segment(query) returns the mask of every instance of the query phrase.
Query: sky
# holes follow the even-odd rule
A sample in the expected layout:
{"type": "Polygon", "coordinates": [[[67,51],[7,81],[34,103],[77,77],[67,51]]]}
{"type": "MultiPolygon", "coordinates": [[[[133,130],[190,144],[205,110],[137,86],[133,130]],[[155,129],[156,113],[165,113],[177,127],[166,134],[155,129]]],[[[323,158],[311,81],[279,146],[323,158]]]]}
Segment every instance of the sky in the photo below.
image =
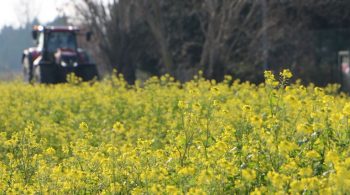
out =
{"type": "Polygon", "coordinates": [[[51,22],[60,13],[58,9],[63,9],[61,8],[67,7],[69,0],[0,0],[0,30],[3,26],[8,25],[18,27],[24,22],[26,17],[24,16],[26,12],[26,8],[29,8],[31,17],[36,16],[41,23],[51,22]]]}
{"type": "MultiPolygon", "coordinates": [[[[63,12],[69,16],[74,15],[74,10],[72,4],[81,1],[79,0],[0,0],[0,31],[5,25],[10,26],[19,27],[25,23],[25,13],[29,13],[32,18],[31,19],[35,17],[39,19],[39,22],[43,24],[49,22],[53,21],[57,16],[63,13],[63,12]],[[31,10],[28,12],[26,10],[31,10]]],[[[105,4],[113,2],[113,0],[94,0],[105,4]]]]}

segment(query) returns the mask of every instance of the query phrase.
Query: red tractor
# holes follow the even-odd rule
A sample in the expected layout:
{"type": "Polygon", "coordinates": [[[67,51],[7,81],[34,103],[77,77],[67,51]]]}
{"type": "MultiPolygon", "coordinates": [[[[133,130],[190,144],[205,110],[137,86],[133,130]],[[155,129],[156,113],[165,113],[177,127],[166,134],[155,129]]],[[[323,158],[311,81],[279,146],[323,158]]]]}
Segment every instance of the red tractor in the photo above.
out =
{"type": "MultiPolygon", "coordinates": [[[[84,81],[88,81],[98,77],[97,67],[90,57],[87,52],[80,48],[78,48],[77,39],[78,35],[82,34],[78,28],[70,26],[59,27],[55,26],[34,26],[32,33],[33,38],[36,42],[36,46],[24,50],[22,56],[23,72],[25,81],[30,82],[34,81],[35,82],[50,84],[66,82],[67,74],[73,73],[84,81]]],[[[91,32],[85,33],[87,41],[89,41],[91,37],[91,32]]]]}

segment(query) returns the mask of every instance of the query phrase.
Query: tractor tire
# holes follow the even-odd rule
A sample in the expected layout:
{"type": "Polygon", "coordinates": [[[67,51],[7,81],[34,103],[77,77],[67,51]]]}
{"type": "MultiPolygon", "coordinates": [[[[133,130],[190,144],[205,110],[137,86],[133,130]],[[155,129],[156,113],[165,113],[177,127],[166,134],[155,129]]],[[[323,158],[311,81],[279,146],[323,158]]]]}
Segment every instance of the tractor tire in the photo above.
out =
{"type": "Polygon", "coordinates": [[[33,80],[33,65],[31,61],[29,56],[25,56],[23,59],[23,63],[22,61],[23,67],[23,76],[24,82],[26,82],[31,83],[33,80]]]}
{"type": "Polygon", "coordinates": [[[34,81],[38,83],[47,84],[53,84],[57,83],[56,80],[56,75],[55,67],[52,65],[38,65],[34,67],[34,81]]]}
{"type": "Polygon", "coordinates": [[[67,69],[60,66],[58,66],[55,74],[56,78],[55,76],[56,80],[56,83],[63,83],[67,82],[67,75],[71,72],[67,70],[67,69]]]}
{"type": "Polygon", "coordinates": [[[76,71],[76,75],[81,78],[82,78],[83,81],[89,81],[95,79],[99,80],[98,76],[98,72],[96,66],[97,65],[83,65],[77,68],[79,69],[76,71]]]}

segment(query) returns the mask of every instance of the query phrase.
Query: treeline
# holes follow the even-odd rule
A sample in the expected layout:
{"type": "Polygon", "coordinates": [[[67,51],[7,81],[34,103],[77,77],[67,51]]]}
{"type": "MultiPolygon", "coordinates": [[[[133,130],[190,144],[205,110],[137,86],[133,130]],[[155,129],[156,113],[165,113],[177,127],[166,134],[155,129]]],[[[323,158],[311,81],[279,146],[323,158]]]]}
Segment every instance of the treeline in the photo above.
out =
{"type": "Polygon", "coordinates": [[[349,48],[350,41],[348,28],[350,24],[350,1],[346,0],[204,0],[119,0],[106,6],[99,1],[89,0],[83,0],[83,5],[77,6],[85,25],[94,31],[96,38],[96,46],[97,59],[107,65],[105,69],[117,68],[131,84],[135,80],[135,73],[140,71],[155,75],[169,73],[182,81],[188,80],[201,69],[206,77],[211,79],[222,80],[225,73],[241,79],[256,82],[261,82],[263,70],[268,69],[278,71],[284,68],[290,68],[296,76],[307,82],[311,81],[320,84],[337,81],[337,51],[349,48]]]}
{"type": "Polygon", "coordinates": [[[0,32],[0,73],[4,74],[6,73],[13,72],[17,72],[21,70],[21,54],[23,50],[25,47],[29,47],[32,43],[31,34],[30,34],[32,27],[33,26],[28,25],[22,28],[16,29],[12,27],[4,27],[0,32]]]}
{"type": "MultiPolygon", "coordinates": [[[[40,24],[38,20],[35,20],[31,22],[26,24],[22,27],[18,28],[15,28],[11,26],[4,27],[0,32],[0,71],[1,75],[16,72],[21,72],[22,69],[21,58],[23,50],[27,48],[32,47],[34,43],[31,36],[32,28],[35,24],[36,25],[40,24]]],[[[46,25],[67,25],[67,17],[58,17],[54,20],[46,25]]]]}

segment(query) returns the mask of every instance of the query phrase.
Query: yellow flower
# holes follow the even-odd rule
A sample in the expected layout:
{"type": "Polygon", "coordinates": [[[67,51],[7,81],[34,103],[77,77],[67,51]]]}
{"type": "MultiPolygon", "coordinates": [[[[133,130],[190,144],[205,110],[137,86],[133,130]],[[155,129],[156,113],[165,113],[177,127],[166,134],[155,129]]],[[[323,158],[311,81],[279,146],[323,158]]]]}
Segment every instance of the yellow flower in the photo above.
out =
{"type": "Polygon", "coordinates": [[[296,194],[299,193],[305,189],[305,186],[298,180],[293,180],[292,182],[291,180],[289,192],[292,194],[296,194]]]}
{"type": "Polygon", "coordinates": [[[144,190],[140,187],[135,187],[137,188],[134,188],[131,192],[132,195],[136,195],[143,194],[144,190]]]}
{"type": "Polygon", "coordinates": [[[325,156],[325,162],[327,163],[338,164],[339,160],[340,160],[339,157],[338,153],[336,151],[332,150],[330,151],[328,151],[325,156]]]}
{"type": "Polygon", "coordinates": [[[79,126],[79,128],[83,130],[87,130],[88,128],[88,127],[87,123],[83,122],[81,122],[79,126]]]}
{"type": "Polygon", "coordinates": [[[211,171],[207,170],[202,170],[200,174],[198,176],[197,181],[199,185],[205,184],[207,185],[211,183],[214,175],[213,174],[211,171]]]}
{"type": "Polygon", "coordinates": [[[113,127],[113,131],[116,132],[124,132],[125,128],[123,124],[124,123],[122,123],[118,121],[114,123],[113,127]]]}
{"type": "Polygon", "coordinates": [[[45,154],[51,156],[53,156],[56,152],[54,148],[50,147],[47,149],[46,148],[45,154]]]}
{"type": "Polygon", "coordinates": [[[312,126],[308,124],[298,124],[297,127],[297,134],[299,135],[303,135],[301,136],[305,135],[310,134],[313,132],[312,126]]]}
{"type": "Polygon", "coordinates": [[[317,152],[313,150],[310,151],[309,150],[306,154],[306,157],[312,159],[316,159],[320,158],[320,154],[317,152]]]}
{"type": "Polygon", "coordinates": [[[301,168],[299,171],[299,175],[304,177],[308,177],[312,176],[313,172],[313,170],[309,167],[304,167],[306,168],[301,168]]]}
{"type": "Polygon", "coordinates": [[[289,79],[293,76],[290,70],[286,69],[284,69],[280,74],[281,77],[282,75],[283,79],[289,79]]]}
{"type": "Polygon", "coordinates": [[[246,112],[250,112],[252,110],[251,106],[247,105],[244,105],[242,108],[243,111],[246,112]]]}
{"type": "Polygon", "coordinates": [[[192,167],[187,167],[189,166],[181,168],[178,172],[178,174],[186,176],[191,175],[193,175],[195,173],[195,169],[192,167]]]}
{"type": "Polygon", "coordinates": [[[256,176],[256,171],[251,169],[243,169],[242,172],[242,176],[245,180],[250,181],[250,182],[255,180],[257,175],[256,176]]]}
{"type": "Polygon", "coordinates": [[[271,183],[275,189],[282,190],[287,183],[289,182],[290,179],[291,178],[285,175],[274,172],[269,172],[267,175],[271,183]]]}
{"type": "Polygon", "coordinates": [[[190,195],[206,195],[207,193],[201,189],[199,188],[190,188],[190,189],[187,194],[190,195]]]}
{"type": "Polygon", "coordinates": [[[193,104],[193,109],[197,111],[199,111],[201,108],[201,104],[198,102],[197,102],[193,104]]]}
{"type": "Polygon", "coordinates": [[[264,74],[265,79],[265,83],[268,85],[272,85],[270,86],[275,87],[279,85],[279,82],[275,80],[275,78],[272,72],[270,71],[265,71],[264,74]]]}
{"type": "Polygon", "coordinates": [[[109,188],[110,192],[115,193],[120,192],[122,188],[122,186],[117,182],[113,183],[112,182],[109,186],[109,188]]]}
{"type": "Polygon", "coordinates": [[[350,103],[346,103],[343,108],[343,110],[342,110],[344,115],[350,115],[350,103]]]}
{"type": "Polygon", "coordinates": [[[298,168],[297,164],[293,161],[290,162],[282,166],[281,169],[284,173],[292,173],[296,172],[298,168]]]}
{"type": "Polygon", "coordinates": [[[181,191],[175,186],[171,185],[167,185],[165,189],[165,190],[167,194],[171,194],[176,195],[177,194],[181,194],[181,191]]]}
{"type": "Polygon", "coordinates": [[[187,104],[183,101],[181,100],[179,101],[178,102],[178,107],[181,109],[187,108],[187,104]]]}
{"type": "Polygon", "coordinates": [[[63,145],[62,147],[62,151],[64,154],[68,154],[69,152],[69,146],[67,145],[63,145]]]}
{"type": "Polygon", "coordinates": [[[163,194],[161,193],[163,188],[163,187],[159,184],[153,184],[150,189],[150,191],[154,194],[163,194]]]}
{"type": "Polygon", "coordinates": [[[294,150],[296,150],[298,147],[295,143],[284,140],[279,144],[279,149],[282,153],[287,154],[294,150]]]}
{"type": "Polygon", "coordinates": [[[266,187],[258,187],[260,188],[255,188],[253,192],[252,191],[251,195],[260,195],[265,194],[267,190],[266,187]]]}
{"type": "Polygon", "coordinates": [[[315,87],[314,90],[315,94],[318,95],[324,95],[324,89],[319,87],[315,87]]]}

